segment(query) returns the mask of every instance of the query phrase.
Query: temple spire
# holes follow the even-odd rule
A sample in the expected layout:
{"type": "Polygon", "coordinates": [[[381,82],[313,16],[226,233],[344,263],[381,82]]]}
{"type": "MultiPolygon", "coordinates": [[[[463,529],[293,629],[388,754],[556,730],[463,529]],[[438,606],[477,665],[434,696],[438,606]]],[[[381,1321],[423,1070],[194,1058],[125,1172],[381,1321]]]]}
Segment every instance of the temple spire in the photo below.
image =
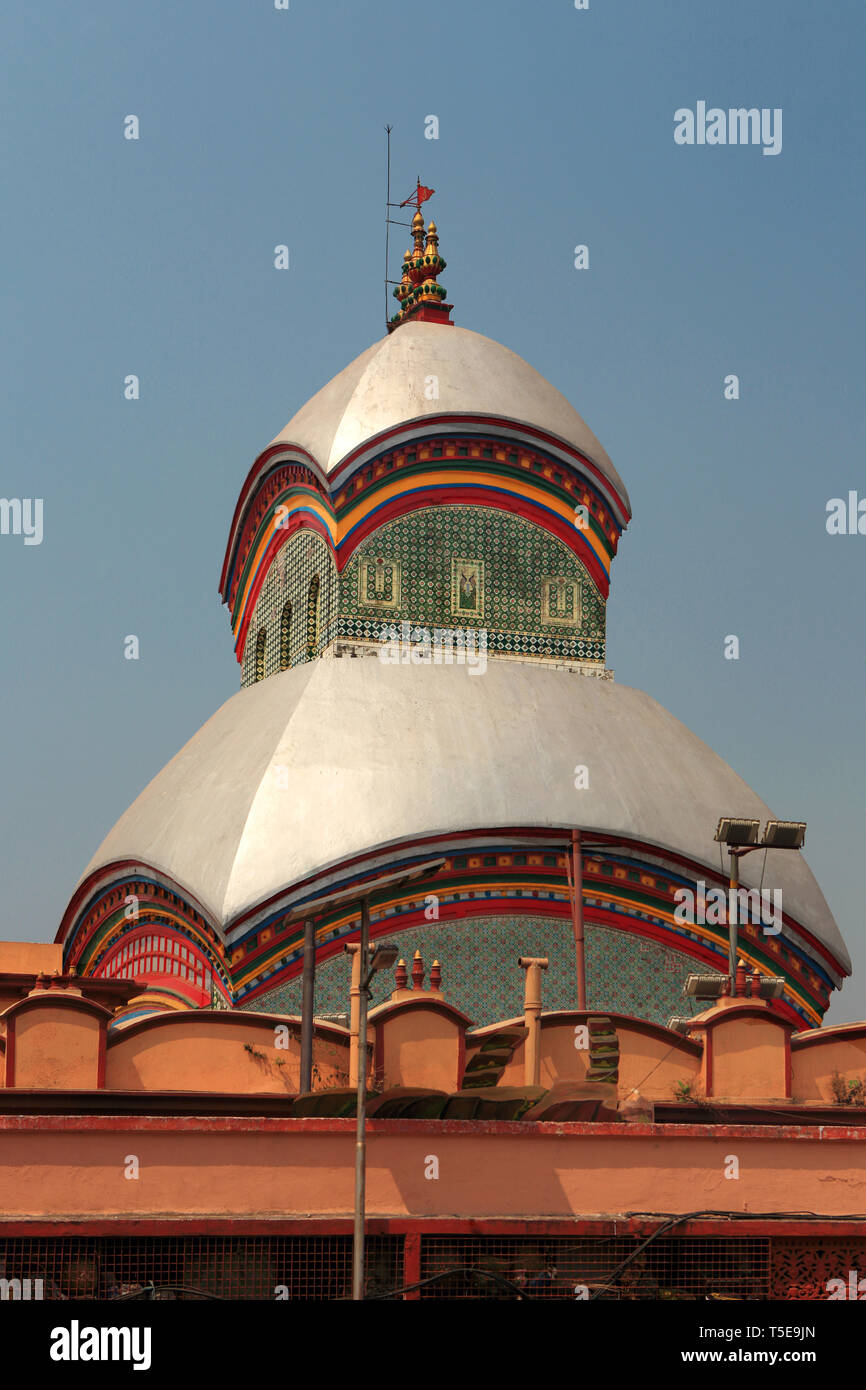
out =
{"type": "Polygon", "coordinates": [[[437,277],[447,266],[439,251],[439,239],[436,223],[431,220],[425,232],[420,203],[433,193],[421,185],[419,180],[416,194],[407,202],[415,204],[416,210],[411,226],[413,244],[404,255],[401,281],[392,292],[400,305],[399,311],[388,324],[389,333],[409,319],[447,324],[451,324],[450,311],[453,306],[445,302],[446,289],[438,283],[437,277]]]}

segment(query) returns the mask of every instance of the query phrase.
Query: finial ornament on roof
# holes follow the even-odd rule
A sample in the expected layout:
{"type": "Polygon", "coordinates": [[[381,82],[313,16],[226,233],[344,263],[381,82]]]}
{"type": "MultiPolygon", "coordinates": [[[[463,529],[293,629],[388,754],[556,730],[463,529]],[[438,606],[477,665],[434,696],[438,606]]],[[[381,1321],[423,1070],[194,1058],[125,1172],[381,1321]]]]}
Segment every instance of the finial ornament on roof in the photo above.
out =
{"type": "Polygon", "coordinates": [[[389,333],[409,319],[450,324],[450,311],[453,306],[445,302],[446,289],[438,283],[437,277],[447,266],[439,251],[439,240],[436,223],[431,220],[425,232],[420,205],[433,194],[434,190],[424,187],[418,179],[415,193],[400,206],[413,205],[417,208],[411,224],[413,246],[406,251],[403,262],[401,280],[393,292],[400,305],[400,310],[387,325],[389,333]]]}

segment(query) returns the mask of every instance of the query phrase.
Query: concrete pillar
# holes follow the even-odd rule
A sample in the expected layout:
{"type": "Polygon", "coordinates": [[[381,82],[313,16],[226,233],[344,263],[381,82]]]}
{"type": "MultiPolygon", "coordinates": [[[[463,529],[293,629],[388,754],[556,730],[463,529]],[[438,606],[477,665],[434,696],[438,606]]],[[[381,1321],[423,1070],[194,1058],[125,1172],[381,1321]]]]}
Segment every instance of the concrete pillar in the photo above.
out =
{"type": "Polygon", "coordinates": [[[540,1065],[541,1061],[540,1044],[540,1016],[542,1008],[541,981],[541,971],[548,969],[548,958],[520,957],[517,964],[526,971],[524,1011],[525,1022],[528,1032],[524,1049],[525,1073],[524,1081],[526,1086],[538,1086],[540,1082],[540,1065]]]}

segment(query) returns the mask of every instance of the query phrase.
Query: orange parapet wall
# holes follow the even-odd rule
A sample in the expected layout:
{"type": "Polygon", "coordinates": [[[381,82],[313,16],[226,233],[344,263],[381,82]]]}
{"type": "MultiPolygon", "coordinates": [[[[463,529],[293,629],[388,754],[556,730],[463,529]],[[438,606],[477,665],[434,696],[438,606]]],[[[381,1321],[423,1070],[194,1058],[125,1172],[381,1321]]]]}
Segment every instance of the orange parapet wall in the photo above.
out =
{"type": "MultiPolygon", "coordinates": [[[[865,1209],[866,1129],[789,1124],[784,1126],[486,1122],[371,1119],[368,1126],[367,1215],[383,1219],[499,1218],[534,1219],[621,1217],[628,1212],[821,1212],[830,1217],[865,1209]],[[731,1153],[740,1159],[739,1181],[730,1181],[726,1171],[731,1153]],[[430,1155],[438,1157],[438,1180],[428,1181],[430,1155]]],[[[140,1115],[0,1115],[0,1203],[6,1220],[140,1218],[190,1222],[190,1218],[280,1220],[291,1218],[351,1218],[354,1198],[355,1119],[140,1115]],[[141,1181],[129,1180],[131,1156],[141,1181]]]]}
{"type": "Polygon", "coordinates": [[[403,998],[387,1002],[370,1011],[369,1017],[374,1037],[374,1079],[384,1087],[411,1086],[454,1091],[462,1084],[467,1017],[431,991],[406,991],[403,998]]]}
{"type": "Polygon", "coordinates": [[[795,1034],[791,1041],[794,1098],[800,1103],[861,1104],[866,1091],[866,1023],[858,1022],[823,1028],[795,1034]]]}
{"type": "MultiPolygon", "coordinates": [[[[648,1100],[672,1100],[680,1087],[695,1088],[699,1075],[702,1051],[698,1043],[660,1026],[624,1015],[609,1013],[619,1041],[618,1092],[623,1099],[636,1090],[648,1100]]],[[[549,1087],[562,1080],[586,1081],[590,1065],[587,1022],[595,1015],[585,1011],[553,1011],[540,1015],[540,1085],[549,1087]]],[[[512,1059],[504,1068],[501,1085],[520,1085],[525,1075],[524,1042],[515,1047],[512,1059]]],[[[499,1031],[510,1029],[523,1020],[518,1018],[487,1026],[472,1035],[477,1039],[493,1039],[499,1031]]]]}
{"type": "Polygon", "coordinates": [[[17,974],[62,973],[63,967],[62,953],[63,948],[61,943],[20,942],[0,942],[0,974],[17,974]]]}
{"type": "MultiPolygon", "coordinates": [[[[296,1095],[300,1086],[300,1020],[241,1012],[200,1010],[156,1014],[113,1033],[108,1046],[106,1088],[119,1091],[178,1091],[243,1095],[296,1095]]],[[[314,1035],[314,1089],[324,1089],[348,1083],[348,1031],[317,1020],[314,1035]]]]}
{"type": "Polygon", "coordinates": [[[5,1086],[29,1090],[98,1090],[104,1086],[107,1026],[111,1018],[110,1011],[71,988],[38,987],[12,1005],[1,1015],[5,1030],[5,1086]]]}
{"type": "MultiPolygon", "coordinates": [[[[390,998],[368,1012],[369,1083],[377,1090],[422,1088],[450,1095],[464,1087],[485,1088],[493,1101],[506,1089],[534,1084],[546,1092],[556,1087],[597,1087],[599,1100],[616,1095],[624,1119],[653,1118],[653,1106],[716,1103],[731,1107],[801,1106],[835,1111],[835,1123],[866,1114],[866,1022],[793,1033],[793,1025],[755,990],[746,995],[744,970],[735,996],[725,995],[691,1019],[678,1020],[681,1032],[615,1012],[542,1010],[543,960],[528,957],[525,1014],[472,1031],[470,1019],[445,999],[440,962],[433,962],[428,985],[420,952],[416,951],[410,973],[401,959],[390,998]]],[[[300,1018],[241,1010],[168,1009],[132,1022],[122,1017],[141,982],[62,975],[59,944],[0,942],[0,1090],[41,1091],[182,1092],[233,1097],[295,1098],[301,1086],[300,1018]]],[[[354,1029],[317,1017],[313,1030],[313,1090],[340,1092],[353,1084],[354,1029]]],[[[8,1095],[3,1106],[14,1112],[14,1101],[8,1095]]]]}

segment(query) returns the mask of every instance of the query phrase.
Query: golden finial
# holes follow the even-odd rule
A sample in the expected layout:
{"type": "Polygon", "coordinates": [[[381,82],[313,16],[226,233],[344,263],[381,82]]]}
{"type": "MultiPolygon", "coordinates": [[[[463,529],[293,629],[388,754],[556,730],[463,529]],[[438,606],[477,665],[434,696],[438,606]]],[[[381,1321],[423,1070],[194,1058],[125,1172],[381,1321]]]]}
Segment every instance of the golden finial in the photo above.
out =
{"type": "MultiPolygon", "coordinates": [[[[439,253],[437,223],[432,219],[425,229],[419,200],[411,224],[413,245],[406,253],[403,264],[401,280],[393,292],[401,307],[388,326],[390,331],[410,318],[426,321],[450,323],[450,305],[444,303],[446,291],[436,280],[447,264],[439,253]]],[[[425,200],[434,191],[422,187],[419,181],[417,195],[420,200],[425,200]]]]}
{"type": "Polygon", "coordinates": [[[419,209],[413,218],[411,226],[414,240],[414,255],[417,256],[423,255],[424,229],[424,223],[422,214],[419,209]]]}

